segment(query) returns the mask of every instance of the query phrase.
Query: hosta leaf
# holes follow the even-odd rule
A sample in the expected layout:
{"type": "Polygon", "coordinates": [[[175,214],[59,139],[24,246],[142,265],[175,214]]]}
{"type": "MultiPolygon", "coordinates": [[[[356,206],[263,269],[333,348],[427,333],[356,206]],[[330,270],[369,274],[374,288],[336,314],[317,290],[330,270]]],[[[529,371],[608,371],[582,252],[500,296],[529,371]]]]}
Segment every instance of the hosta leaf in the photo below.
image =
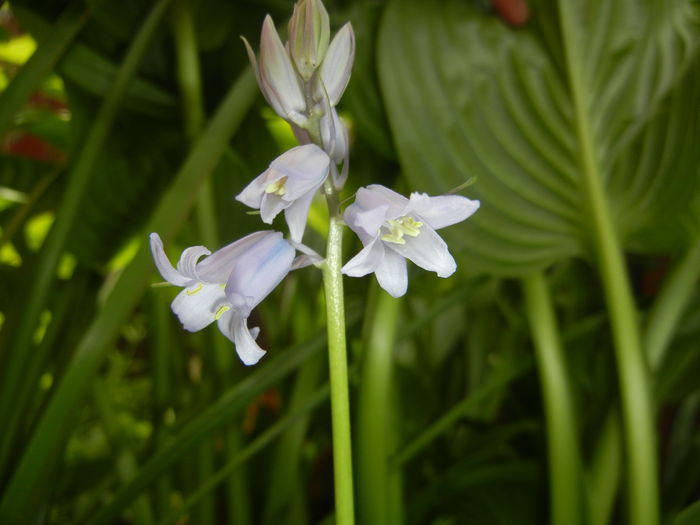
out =
{"type": "MultiPolygon", "coordinates": [[[[514,31],[466,2],[447,0],[439,6],[411,0],[394,0],[386,11],[379,44],[380,76],[398,153],[412,189],[441,194],[475,176],[477,181],[466,193],[482,200],[482,207],[468,224],[447,232],[456,250],[465,252],[471,269],[509,275],[521,275],[567,256],[588,254],[588,203],[583,193],[584,177],[599,178],[607,191],[617,228],[626,240],[653,221],[658,208],[649,204],[651,198],[667,203],[680,193],[690,193],[696,181],[687,170],[672,170],[675,149],[681,142],[666,144],[666,161],[654,157],[646,165],[630,156],[630,147],[637,152],[661,133],[683,136],[683,120],[673,116],[679,111],[670,98],[694,62],[698,46],[698,5],[678,0],[660,9],[636,2],[578,2],[571,8],[573,23],[561,25],[551,5],[536,6],[533,30],[514,31]],[[559,51],[567,44],[579,53],[574,56],[559,51]],[[582,151],[582,140],[587,141],[587,151],[582,151]],[[655,121],[656,131],[646,130],[655,121]]],[[[644,240],[636,239],[635,248],[644,247],[644,240]]]]}

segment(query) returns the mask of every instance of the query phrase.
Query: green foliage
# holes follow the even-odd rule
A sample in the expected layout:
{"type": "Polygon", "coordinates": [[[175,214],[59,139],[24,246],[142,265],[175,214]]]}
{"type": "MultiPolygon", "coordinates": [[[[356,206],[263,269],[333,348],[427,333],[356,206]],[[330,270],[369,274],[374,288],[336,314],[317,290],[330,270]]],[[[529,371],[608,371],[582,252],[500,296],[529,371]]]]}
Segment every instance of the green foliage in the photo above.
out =
{"type": "MultiPolygon", "coordinates": [[[[353,76],[339,110],[351,128],[350,198],[358,186],[375,183],[437,195],[474,180],[459,192],[481,201],[481,208],[471,220],[445,233],[460,270],[447,281],[411,267],[408,296],[395,303],[369,279],[345,279],[358,523],[548,523],[568,512],[583,524],[628,523],[636,500],[630,493],[626,379],[638,369],[651,401],[635,405],[653,424],[660,520],[675,525],[697,523],[700,481],[699,398],[700,277],[699,96],[700,7],[693,0],[529,2],[529,18],[522,27],[509,26],[485,0],[327,1],[333,28],[351,19],[358,43],[353,76]],[[622,331],[612,295],[631,299],[621,307],[632,321],[622,331]],[[620,273],[612,278],[604,241],[609,233],[620,273]],[[640,343],[621,357],[620,332],[640,343]]],[[[159,231],[172,257],[184,246],[204,244],[213,250],[260,227],[232,198],[291,141],[286,125],[266,111],[249,72],[240,34],[256,46],[266,12],[283,28],[292,3],[211,0],[47,2],[16,0],[0,11],[0,41],[37,49],[22,66],[1,60],[0,140],[0,523],[233,523],[332,523],[334,510],[331,435],[320,272],[313,267],[294,272],[254,313],[269,353],[254,369],[240,365],[231,344],[212,327],[196,335],[183,331],[168,308],[175,290],[147,285],[159,282],[145,241],[149,232],[159,231]],[[198,58],[195,86],[183,85],[182,49],[198,58]],[[182,43],[182,24],[192,30],[195,39],[182,43]]],[[[304,241],[321,252],[328,229],[317,205],[304,241]]],[[[346,234],[343,259],[357,252],[359,243],[346,234]]]]}

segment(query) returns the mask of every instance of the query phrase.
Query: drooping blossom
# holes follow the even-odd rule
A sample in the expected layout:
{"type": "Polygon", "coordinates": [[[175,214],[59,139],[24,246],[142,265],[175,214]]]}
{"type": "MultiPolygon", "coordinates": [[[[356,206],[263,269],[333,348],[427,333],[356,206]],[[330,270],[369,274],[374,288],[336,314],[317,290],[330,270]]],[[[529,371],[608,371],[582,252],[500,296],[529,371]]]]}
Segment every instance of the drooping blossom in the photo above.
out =
{"type": "Polygon", "coordinates": [[[262,221],[270,225],[276,215],[284,210],[291,237],[294,242],[301,242],[305,228],[310,206],[314,196],[329,175],[330,158],[322,149],[312,143],[292,148],[281,155],[271,163],[268,169],[252,181],[235,199],[247,205],[260,210],[262,221]]]}
{"type": "Polygon", "coordinates": [[[435,230],[463,221],[474,213],[479,207],[479,201],[453,195],[431,197],[424,193],[412,193],[408,199],[380,184],[358,189],[355,202],[344,211],[344,221],[359,236],[364,248],[341,269],[344,274],[354,277],[375,273],[381,287],[394,297],[400,297],[406,293],[408,281],[407,276],[406,259],[427,270],[436,272],[439,277],[448,277],[456,271],[456,263],[446,244],[435,230]]]}
{"type": "Polygon", "coordinates": [[[256,364],[266,352],[255,343],[259,328],[248,329],[247,322],[252,310],[277,286],[293,267],[295,248],[277,231],[262,231],[251,234],[212,253],[204,246],[194,246],[184,250],[175,269],[164,252],[162,241],[157,233],[150,233],[150,247],[157,269],[165,280],[172,284],[184,288],[173,301],[171,307],[186,330],[193,332],[198,331],[216,321],[221,332],[235,344],[236,351],[244,364],[249,365],[256,364]]]}

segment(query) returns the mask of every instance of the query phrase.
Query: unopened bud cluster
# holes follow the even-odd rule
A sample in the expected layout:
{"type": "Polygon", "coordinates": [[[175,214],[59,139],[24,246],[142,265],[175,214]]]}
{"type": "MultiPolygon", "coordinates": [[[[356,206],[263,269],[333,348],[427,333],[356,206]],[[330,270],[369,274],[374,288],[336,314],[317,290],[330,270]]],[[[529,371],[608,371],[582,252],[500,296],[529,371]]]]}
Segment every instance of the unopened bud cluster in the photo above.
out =
{"type": "MultiPolygon", "coordinates": [[[[348,156],[348,132],[337,113],[336,106],[349,82],[354,56],[355,45],[353,32],[350,22],[343,26],[331,41],[328,13],[320,0],[303,0],[295,5],[293,15],[288,25],[289,40],[283,44],[270,16],[265,17],[261,33],[259,60],[248,42],[244,41],[262,93],[275,112],[290,123],[297,139],[302,145],[313,143],[321,147],[336,164],[345,164],[348,156]]],[[[337,175],[337,170],[332,170],[336,187],[341,186],[344,178],[337,175]]]]}

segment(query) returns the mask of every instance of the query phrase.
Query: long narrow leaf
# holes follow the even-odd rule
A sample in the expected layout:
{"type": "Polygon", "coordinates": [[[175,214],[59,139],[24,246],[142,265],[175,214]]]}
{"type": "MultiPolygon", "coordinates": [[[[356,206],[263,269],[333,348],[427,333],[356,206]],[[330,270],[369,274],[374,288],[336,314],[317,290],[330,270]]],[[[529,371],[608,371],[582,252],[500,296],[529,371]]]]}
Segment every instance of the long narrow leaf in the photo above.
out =
{"type": "MultiPolygon", "coordinates": [[[[119,328],[141,297],[153,270],[151,257],[145,239],[134,259],[121,275],[94,321],[83,337],[63,378],[26,448],[21,461],[0,505],[0,521],[12,522],[15,517],[26,515],[41,497],[39,487],[49,479],[71,426],[71,416],[75,411],[110,345],[118,335],[119,328]]],[[[187,214],[203,181],[215,166],[226,147],[229,139],[240,123],[256,95],[256,84],[250,72],[246,72],[230,90],[219,110],[186,160],[149,222],[148,231],[159,231],[166,240],[172,237],[187,214]]]]}

